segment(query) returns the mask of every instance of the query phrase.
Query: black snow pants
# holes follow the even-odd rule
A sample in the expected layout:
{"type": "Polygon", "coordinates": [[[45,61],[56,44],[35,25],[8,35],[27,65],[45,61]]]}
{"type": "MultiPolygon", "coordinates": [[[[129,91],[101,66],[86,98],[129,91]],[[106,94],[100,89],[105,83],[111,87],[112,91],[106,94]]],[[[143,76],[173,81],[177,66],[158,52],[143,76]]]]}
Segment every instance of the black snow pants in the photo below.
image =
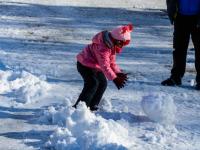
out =
{"type": "Polygon", "coordinates": [[[84,86],[80,95],[75,105],[76,106],[80,101],[84,101],[88,107],[93,108],[91,107],[98,106],[98,105],[106,89],[107,85],[107,80],[104,74],[101,72],[91,68],[84,66],[79,62],[77,62],[77,69],[80,74],[82,77],[84,81],[84,86]]]}
{"type": "Polygon", "coordinates": [[[186,65],[186,59],[187,51],[190,39],[190,35],[194,46],[195,52],[195,67],[197,72],[196,79],[197,83],[200,83],[200,28],[197,28],[198,16],[187,16],[178,14],[178,15],[174,23],[174,34],[173,45],[174,49],[173,54],[173,67],[171,71],[171,77],[174,78],[181,78],[184,76],[186,65]]]}

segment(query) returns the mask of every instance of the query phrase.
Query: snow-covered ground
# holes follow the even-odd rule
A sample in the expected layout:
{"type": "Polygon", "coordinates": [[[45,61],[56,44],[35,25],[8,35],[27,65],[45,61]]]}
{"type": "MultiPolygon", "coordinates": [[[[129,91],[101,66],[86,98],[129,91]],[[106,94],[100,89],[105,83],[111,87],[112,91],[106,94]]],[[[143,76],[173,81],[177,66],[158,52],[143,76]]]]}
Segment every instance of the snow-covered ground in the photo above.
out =
{"type": "Polygon", "coordinates": [[[169,76],[172,62],[172,35],[173,29],[165,13],[165,0],[117,0],[113,1],[101,0],[66,0],[0,0],[0,150],[34,150],[38,149],[47,150],[94,150],[98,149],[115,150],[198,150],[200,146],[200,97],[200,93],[193,89],[195,76],[194,63],[194,52],[191,44],[188,53],[187,70],[181,87],[164,87],[160,85],[161,81],[169,76]],[[90,40],[94,34],[102,30],[111,29],[118,25],[130,23],[134,23],[134,30],[131,43],[117,58],[118,65],[129,73],[129,80],[125,88],[119,91],[110,81],[101,105],[101,110],[92,114],[84,104],[80,104],[79,109],[75,110],[70,106],[76,101],[84,83],[76,70],[76,55],[90,40]]]}

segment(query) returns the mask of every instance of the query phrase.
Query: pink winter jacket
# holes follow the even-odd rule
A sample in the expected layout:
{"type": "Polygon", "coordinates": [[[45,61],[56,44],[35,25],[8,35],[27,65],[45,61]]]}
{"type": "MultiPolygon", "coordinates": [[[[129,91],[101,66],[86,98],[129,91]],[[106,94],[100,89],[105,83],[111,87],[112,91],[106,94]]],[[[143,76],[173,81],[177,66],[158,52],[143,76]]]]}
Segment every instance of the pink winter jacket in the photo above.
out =
{"type": "Polygon", "coordinates": [[[103,39],[103,32],[101,32],[94,36],[94,37],[92,40],[92,44],[88,44],[77,56],[77,60],[83,65],[92,68],[99,70],[97,71],[102,71],[107,78],[108,80],[112,80],[116,78],[117,77],[116,73],[122,72],[116,63],[116,53],[114,49],[115,48],[109,48],[104,44],[103,39]]]}

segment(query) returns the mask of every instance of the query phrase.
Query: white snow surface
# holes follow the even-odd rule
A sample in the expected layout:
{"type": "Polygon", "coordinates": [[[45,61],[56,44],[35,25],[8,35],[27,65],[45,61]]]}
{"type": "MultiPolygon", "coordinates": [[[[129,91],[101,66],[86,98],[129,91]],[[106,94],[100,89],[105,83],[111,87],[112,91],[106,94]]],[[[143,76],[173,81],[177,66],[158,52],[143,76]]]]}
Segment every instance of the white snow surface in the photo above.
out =
{"type": "Polygon", "coordinates": [[[194,91],[195,81],[194,56],[193,45],[189,46],[186,73],[183,79],[183,85],[179,87],[164,87],[160,85],[161,81],[169,77],[172,64],[172,41],[173,29],[166,14],[165,0],[117,0],[113,1],[101,0],[75,0],[0,0],[0,124],[0,150],[79,150],[99,150],[103,149],[110,150],[198,150],[200,146],[200,106],[199,91],[194,91]],[[122,69],[130,75],[126,87],[118,91],[110,80],[100,105],[100,111],[92,112],[82,103],[75,109],[71,107],[77,99],[83,86],[83,82],[76,68],[76,56],[98,31],[109,30],[119,25],[133,23],[134,27],[131,44],[123,50],[121,54],[117,56],[117,62],[122,69]]]}

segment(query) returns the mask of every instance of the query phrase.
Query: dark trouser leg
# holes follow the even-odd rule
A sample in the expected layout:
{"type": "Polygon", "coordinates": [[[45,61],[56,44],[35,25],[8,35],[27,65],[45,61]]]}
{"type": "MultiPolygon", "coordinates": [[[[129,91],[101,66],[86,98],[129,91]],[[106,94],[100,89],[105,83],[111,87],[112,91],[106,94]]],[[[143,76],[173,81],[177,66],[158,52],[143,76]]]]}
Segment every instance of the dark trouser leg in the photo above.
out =
{"type": "Polygon", "coordinates": [[[96,75],[96,71],[95,70],[84,66],[78,62],[77,65],[77,69],[78,71],[82,77],[84,81],[84,86],[82,91],[75,105],[73,106],[77,107],[76,106],[80,101],[84,101],[89,108],[91,101],[93,98],[97,90],[99,83],[96,75]]]}
{"type": "Polygon", "coordinates": [[[199,85],[200,83],[200,28],[197,28],[196,25],[196,23],[192,31],[192,40],[194,45],[195,51],[195,66],[197,73],[196,80],[199,85]]]}
{"type": "Polygon", "coordinates": [[[178,78],[182,78],[185,72],[186,62],[186,58],[188,46],[189,45],[190,33],[189,25],[187,21],[189,20],[183,16],[178,15],[176,20],[174,24],[174,35],[173,44],[174,48],[173,55],[173,67],[171,71],[171,77],[175,79],[178,78]]]}
{"type": "Polygon", "coordinates": [[[102,97],[107,87],[107,80],[105,76],[102,72],[98,72],[97,74],[97,78],[99,82],[99,84],[95,94],[93,97],[93,99],[91,101],[90,107],[98,106],[98,104],[99,104],[102,97]]]}

